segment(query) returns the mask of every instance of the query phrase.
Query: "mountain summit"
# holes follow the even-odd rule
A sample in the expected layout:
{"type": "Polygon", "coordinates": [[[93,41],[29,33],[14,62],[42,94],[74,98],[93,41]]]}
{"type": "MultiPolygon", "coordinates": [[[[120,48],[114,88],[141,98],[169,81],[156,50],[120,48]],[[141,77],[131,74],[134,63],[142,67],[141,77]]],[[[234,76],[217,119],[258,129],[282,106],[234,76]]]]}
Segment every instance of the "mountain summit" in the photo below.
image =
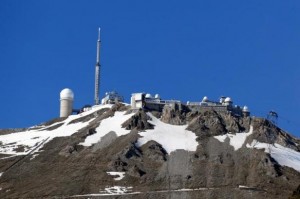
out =
{"type": "Polygon", "coordinates": [[[247,116],[242,117],[228,113],[218,112],[214,110],[196,111],[184,107],[166,106],[161,110],[132,109],[129,105],[122,103],[117,103],[113,105],[97,105],[79,114],[57,119],[26,129],[8,129],[0,130],[0,198],[138,198],[300,198],[300,140],[288,134],[266,119],[247,116]]]}

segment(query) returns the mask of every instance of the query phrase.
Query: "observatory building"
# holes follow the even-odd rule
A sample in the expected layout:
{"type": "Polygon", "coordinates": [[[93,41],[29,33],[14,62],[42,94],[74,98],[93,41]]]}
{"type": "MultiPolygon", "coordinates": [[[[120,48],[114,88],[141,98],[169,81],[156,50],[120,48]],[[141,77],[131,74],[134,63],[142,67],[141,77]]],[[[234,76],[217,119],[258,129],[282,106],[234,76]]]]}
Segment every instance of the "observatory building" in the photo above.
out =
{"type": "Polygon", "coordinates": [[[131,97],[131,106],[133,109],[137,109],[142,108],[148,110],[162,111],[165,105],[169,105],[171,106],[175,104],[181,105],[181,102],[177,100],[163,100],[161,99],[159,94],[157,94],[153,96],[149,93],[133,93],[131,97]]]}
{"type": "Polygon", "coordinates": [[[68,88],[64,88],[60,93],[60,117],[67,117],[72,114],[73,108],[74,94],[72,90],[68,88]]]}
{"type": "Polygon", "coordinates": [[[176,107],[180,110],[184,108],[193,111],[205,112],[206,111],[213,111],[227,113],[242,117],[246,117],[250,116],[250,112],[247,106],[241,107],[237,105],[234,105],[232,99],[229,97],[221,97],[219,101],[210,101],[206,95],[200,102],[191,102],[183,103],[177,100],[162,100],[160,96],[157,93],[154,97],[148,93],[133,93],[131,97],[131,105],[132,109],[139,109],[141,108],[146,110],[155,111],[162,111],[165,106],[176,107]]]}
{"type": "Polygon", "coordinates": [[[199,111],[205,111],[212,110],[218,112],[226,112],[230,113],[234,115],[246,117],[250,116],[250,112],[247,106],[244,106],[243,108],[238,105],[234,105],[232,100],[230,97],[226,97],[222,96],[219,101],[215,101],[209,100],[207,96],[204,96],[201,102],[187,102],[187,106],[192,110],[199,111]]]}

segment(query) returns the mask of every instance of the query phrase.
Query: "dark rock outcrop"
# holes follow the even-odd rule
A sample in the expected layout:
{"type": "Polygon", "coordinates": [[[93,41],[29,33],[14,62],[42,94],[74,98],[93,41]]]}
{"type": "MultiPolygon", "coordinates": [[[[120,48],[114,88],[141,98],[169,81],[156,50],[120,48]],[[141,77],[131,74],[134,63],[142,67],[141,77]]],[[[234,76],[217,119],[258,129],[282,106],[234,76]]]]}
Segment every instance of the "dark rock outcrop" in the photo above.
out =
{"type": "Polygon", "coordinates": [[[161,163],[167,160],[167,155],[168,155],[164,148],[163,149],[162,145],[152,140],[143,145],[141,148],[143,155],[149,159],[150,159],[157,162],[161,162],[161,163]]]}
{"type": "Polygon", "coordinates": [[[191,112],[187,117],[189,121],[188,124],[187,130],[189,130],[193,132],[201,139],[205,137],[220,135],[228,133],[234,133],[245,132],[249,131],[250,128],[251,118],[248,117],[244,118],[232,116],[230,113],[218,113],[214,111],[206,111],[204,112],[191,112]]]}
{"type": "Polygon", "coordinates": [[[255,130],[255,134],[251,135],[250,139],[254,139],[260,142],[272,144],[276,143],[281,145],[287,147],[291,148],[297,151],[300,151],[300,140],[293,137],[288,134],[268,120],[264,119],[255,118],[253,121],[253,127],[255,130]]]}
{"type": "Polygon", "coordinates": [[[148,129],[153,129],[153,125],[147,121],[152,119],[147,115],[145,111],[141,110],[140,110],[128,120],[123,123],[122,126],[124,128],[128,130],[136,129],[136,130],[140,131],[148,129]]]}

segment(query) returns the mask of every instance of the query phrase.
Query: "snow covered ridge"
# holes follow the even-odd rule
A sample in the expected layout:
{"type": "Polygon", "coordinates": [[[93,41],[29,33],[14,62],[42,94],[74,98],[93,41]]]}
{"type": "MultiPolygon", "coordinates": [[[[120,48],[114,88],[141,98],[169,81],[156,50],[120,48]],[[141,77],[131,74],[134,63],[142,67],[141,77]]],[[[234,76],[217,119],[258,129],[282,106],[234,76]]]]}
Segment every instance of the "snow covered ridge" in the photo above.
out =
{"type": "MultiPolygon", "coordinates": [[[[83,117],[105,108],[111,108],[113,105],[100,105],[93,107],[92,110],[84,112],[78,115],[71,115],[66,120],[38,129],[30,129],[26,131],[13,133],[0,136],[0,153],[16,156],[17,155],[23,155],[34,154],[34,158],[36,156],[38,151],[47,143],[56,137],[61,137],[70,136],[79,130],[89,125],[95,118],[85,122],[72,123],[72,121],[83,117]],[[50,127],[54,127],[58,125],[62,125],[50,131],[50,127]]],[[[182,149],[190,151],[195,151],[198,145],[196,140],[196,136],[193,132],[186,130],[187,125],[179,126],[167,124],[162,122],[150,113],[147,113],[151,119],[150,123],[154,125],[154,129],[153,129],[138,133],[143,137],[138,139],[137,145],[141,146],[151,140],[153,140],[161,144],[168,153],[170,153],[178,149],[182,149]]],[[[80,144],[87,147],[97,143],[101,140],[102,137],[111,132],[115,132],[118,137],[130,133],[130,130],[123,129],[121,125],[135,114],[133,113],[127,115],[125,111],[121,112],[117,111],[114,116],[102,120],[100,124],[96,129],[96,133],[89,136],[82,142],[80,144]]]]}
{"type": "Polygon", "coordinates": [[[90,120],[86,122],[70,123],[74,120],[88,115],[101,109],[106,108],[111,108],[113,105],[103,105],[101,106],[95,106],[92,110],[82,113],[78,115],[72,115],[62,122],[58,122],[46,127],[39,129],[23,131],[24,132],[18,132],[0,136],[0,153],[2,154],[19,155],[23,155],[32,154],[36,152],[55,137],[62,137],[69,136],[75,133],[82,128],[88,125],[91,121],[96,118],[90,120]],[[46,130],[50,128],[59,124],[61,124],[61,126],[53,130],[46,130]]]}
{"type": "Polygon", "coordinates": [[[261,143],[256,140],[253,140],[251,144],[249,144],[245,145],[249,148],[264,149],[265,149],[265,152],[270,154],[272,158],[273,158],[281,165],[290,167],[300,172],[300,152],[298,152],[292,149],[285,147],[282,146],[276,143],[275,144],[261,143]]]}

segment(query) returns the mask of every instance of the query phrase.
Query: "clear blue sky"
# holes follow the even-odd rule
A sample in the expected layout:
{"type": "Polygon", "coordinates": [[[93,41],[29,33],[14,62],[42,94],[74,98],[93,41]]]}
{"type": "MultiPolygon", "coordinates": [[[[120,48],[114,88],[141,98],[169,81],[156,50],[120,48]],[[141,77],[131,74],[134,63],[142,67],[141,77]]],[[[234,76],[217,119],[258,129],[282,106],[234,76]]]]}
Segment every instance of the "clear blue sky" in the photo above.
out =
{"type": "Polygon", "coordinates": [[[94,96],[94,70],[96,55],[97,28],[101,27],[102,50],[101,55],[102,68],[101,87],[101,97],[106,91],[115,90],[122,94],[128,102],[132,92],[142,92],[159,93],[163,99],[178,99],[184,101],[199,101],[206,95],[211,99],[218,99],[221,95],[230,96],[237,105],[248,105],[253,115],[264,116],[272,109],[279,113],[279,126],[300,138],[299,104],[300,94],[299,90],[300,80],[300,1],[259,0],[247,1],[157,1],[123,1],[117,0],[111,1],[91,0],[87,1],[41,0],[1,0],[0,5],[0,75],[1,103],[0,128],[28,127],[59,116],[59,92],[67,86],[75,92],[75,107],[79,108],[86,104],[92,104],[94,96]]]}

